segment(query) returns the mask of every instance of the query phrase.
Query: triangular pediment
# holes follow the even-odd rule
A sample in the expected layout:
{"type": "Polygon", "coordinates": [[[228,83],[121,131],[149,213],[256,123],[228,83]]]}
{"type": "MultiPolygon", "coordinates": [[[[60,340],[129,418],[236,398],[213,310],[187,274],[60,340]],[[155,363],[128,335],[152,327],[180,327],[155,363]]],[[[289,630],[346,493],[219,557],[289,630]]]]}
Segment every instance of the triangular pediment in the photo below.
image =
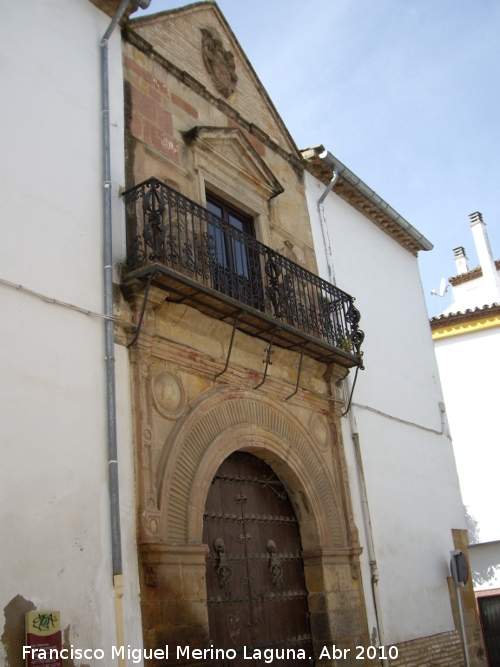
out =
{"type": "Polygon", "coordinates": [[[301,154],[230,27],[215,2],[200,2],[181,8],[130,20],[127,26],[149,43],[159,54],[173,65],[179,73],[185,72],[214,96],[241,116],[245,124],[255,126],[260,132],[283,150],[301,161],[301,154]],[[206,52],[215,49],[217,53],[210,67],[206,52]]]}
{"type": "Polygon", "coordinates": [[[267,165],[251,144],[242,131],[237,128],[197,126],[183,135],[186,143],[194,148],[198,159],[198,167],[201,159],[206,164],[210,164],[234,179],[247,182],[249,186],[260,191],[261,195],[267,199],[273,198],[285,190],[267,165]]]}

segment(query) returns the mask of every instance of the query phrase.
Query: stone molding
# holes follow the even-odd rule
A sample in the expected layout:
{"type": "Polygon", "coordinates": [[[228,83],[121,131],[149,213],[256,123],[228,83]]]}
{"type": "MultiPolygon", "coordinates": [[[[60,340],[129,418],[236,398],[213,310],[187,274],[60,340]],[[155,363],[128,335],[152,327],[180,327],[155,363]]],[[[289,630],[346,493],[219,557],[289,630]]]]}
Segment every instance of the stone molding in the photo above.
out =
{"type": "Polygon", "coordinates": [[[331,441],[331,436],[329,427],[326,418],[321,414],[317,412],[312,412],[309,419],[309,431],[322,451],[328,451],[331,441]]]}
{"type": "Polygon", "coordinates": [[[309,551],[303,551],[301,555],[304,560],[316,561],[326,563],[347,563],[351,562],[353,558],[359,558],[363,551],[363,547],[345,547],[341,548],[322,548],[309,551]]]}
{"type": "Polygon", "coordinates": [[[246,189],[257,192],[264,199],[268,200],[284,192],[284,189],[265,162],[239,128],[221,127],[195,126],[183,135],[185,142],[195,150],[195,169],[202,167],[207,171],[220,177],[221,172],[231,179],[241,181],[246,189]]]}
{"type": "Polygon", "coordinates": [[[153,400],[153,404],[157,412],[163,417],[170,420],[175,420],[183,414],[187,407],[187,403],[186,392],[180,379],[168,371],[160,370],[151,380],[151,391],[153,400]]]}
{"type": "Polygon", "coordinates": [[[164,447],[156,474],[158,506],[161,513],[160,539],[167,544],[201,544],[203,514],[209,486],[218,467],[235,450],[246,450],[260,456],[274,468],[285,484],[299,519],[303,543],[306,548],[323,546],[343,547],[347,544],[346,531],[339,491],[333,477],[325,466],[319,448],[301,424],[281,405],[265,394],[231,388],[222,388],[203,395],[183,421],[175,428],[164,447]]]}
{"type": "Polygon", "coordinates": [[[184,565],[195,564],[205,564],[205,557],[209,550],[208,545],[171,545],[155,543],[143,542],[139,544],[143,563],[159,564],[180,564],[184,565]]]}
{"type": "Polygon", "coordinates": [[[361,579],[360,557],[363,551],[363,547],[347,547],[345,548],[324,548],[311,551],[304,551],[301,553],[304,563],[314,566],[317,565],[325,566],[350,565],[351,575],[352,579],[361,579]]]}

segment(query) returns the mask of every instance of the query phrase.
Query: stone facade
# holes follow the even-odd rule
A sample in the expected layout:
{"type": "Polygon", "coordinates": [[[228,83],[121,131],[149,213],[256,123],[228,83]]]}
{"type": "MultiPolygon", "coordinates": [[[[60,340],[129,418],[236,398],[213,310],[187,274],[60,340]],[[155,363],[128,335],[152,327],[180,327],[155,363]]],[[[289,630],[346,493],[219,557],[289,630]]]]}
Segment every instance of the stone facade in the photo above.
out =
{"type": "Polygon", "coordinates": [[[246,60],[220,13],[215,7],[195,6],[184,12],[168,12],[163,19],[136,19],[126,32],[124,47],[125,79],[129,128],[127,185],[131,186],[153,175],[201,204],[206,202],[206,188],[254,216],[257,239],[286,255],[291,246],[299,263],[313,272],[317,271],[302,176],[302,158],[249,64],[246,60]],[[214,26],[220,35],[224,35],[225,48],[233,51],[239,79],[237,90],[227,99],[220,96],[203,64],[201,27],[214,26]],[[197,127],[224,130],[235,128],[236,132],[226,138],[214,137],[187,144],[183,135],[197,127]],[[258,156],[273,176],[258,173],[258,156]],[[252,148],[241,153],[246,140],[252,148]],[[275,198],[280,185],[283,192],[275,198]]]}
{"type": "MultiPolygon", "coordinates": [[[[269,464],[285,484],[300,526],[313,644],[318,657],[323,645],[353,646],[369,642],[359,564],[361,550],[353,517],[339,425],[343,404],[338,386],[347,369],[304,356],[299,390],[289,401],[297,379],[300,353],[275,347],[267,381],[255,390],[262,377],[266,343],[237,331],[227,372],[215,379],[225,366],[233,327],[185,305],[170,303],[166,291],[151,286],[139,339],[130,349],[137,480],[138,532],[144,641],[146,648],[188,644],[193,648],[209,646],[209,633],[205,576],[207,546],[202,543],[202,520],[208,490],[219,465],[235,450],[249,451],[269,464]]],[[[127,130],[127,187],[154,176],[204,206],[207,189],[253,217],[257,239],[310,270],[317,270],[305,197],[300,154],[215,4],[205,3],[129,23],[124,42],[127,130]],[[220,56],[235,67],[236,90],[217,90],[213,72],[204,64],[202,46],[208,32],[221,41],[220,56]]],[[[116,313],[125,319],[138,323],[145,295],[145,283],[127,280],[115,299],[116,313]]],[[[116,330],[116,343],[125,345],[131,337],[126,328],[116,330]]]]}
{"type": "MultiPolygon", "coordinates": [[[[203,516],[208,490],[219,465],[235,450],[249,451],[270,465],[285,485],[299,523],[314,654],[318,665],[357,664],[355,647],[370,645],[359,558],[362,550],[354,521],[340,423],[344,403],[340,386],[347,369],[333,363],[327,365],[304,355],[300,386],[292,398],[301,354],[275,346],[267,380],[260,388],[266,349],[263,341],[236,330],[228,367],[224,369],[234,333],[230,324],[212,318],[187,305],[170,301],[168,291],[152,285],[146,294],[145,281],[127,279],[115,296],[116,314],[137,325],[143,314],[140,336],[130,349],[136,460],[137,516],[144,648],[184,645],[203,649],[210,645],[205,571],[208,548],[202,541],[203,516]],[[319,658],[324,647],[350,650],[350,659],[319,658]]],[[[304,161],[216,4],[201,3],[129,22],[124,34],[127,188],[154,177],[205,207],[208,191],[253,218],[255,238],[315,274],[317,267],[303,181],[304,161]]],[[[400,644],[395,665],[462,665],[462,652],[458,630],[400,644]]],[[[129,345],[132,335],[126,326],[116,328],[116,343],[129,345]]]]}
{"type": "MultiPolygon", "coordinates": [[[[248,451],[262,458],[275,470],[285,484],[299,520],[313,637],[319,654],[324,643],[351,646],[367,643],[367,631],[358,561],[360,550],[352,515],[338,422],[343,403],[336,397],[337,371],[306,358],[303,386],[289,402],[284,401],[296,377],[297,353],[276,349],[272,375],[260,390],[252,389],[261,377],[264,343],[238,332],[229,369],[218,381],[213,378],[224,366],[232,327],[213,320],[188,307],[167,303],[163,291],[152,287],[140,337],[131,350],[134,413],[137,456],[138,520],[144,638],[146,647],[189,644],[192,648],[207,646],[209,637],[205,580],[205,556],[208,548],[202,544],[202,518],[207,492],[217,468],[230,453],[238,449],[248,451]]],[[[145,286],[136,282],[125,289],[132,316],[138,318],[145,286]]],[[[117,332],[117,342],[125,343],[124,331],[117,332]]],[[[119,312],[125,313],[128,305],[122,300],[119,312]]]]}

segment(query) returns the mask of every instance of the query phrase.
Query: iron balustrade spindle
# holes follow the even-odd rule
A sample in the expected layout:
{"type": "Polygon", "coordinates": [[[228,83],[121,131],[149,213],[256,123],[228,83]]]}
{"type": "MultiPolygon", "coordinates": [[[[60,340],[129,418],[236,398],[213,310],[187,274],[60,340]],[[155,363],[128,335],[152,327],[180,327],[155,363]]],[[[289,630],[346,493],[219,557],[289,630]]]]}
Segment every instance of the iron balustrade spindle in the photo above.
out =
{"type": "Polygon", "coordinates": [[[360,313],[354,305],[353,297],[307,270],[156,179],[152,178],[128,190],[123,195],[127,209],[128,240],[127,271],[131,272],[158,263],[207,287],[233,298],[245,306],[249,306],[312,336],[320,341],[361,359],[361,345],[365,335],[359,328],[360,313]]]}

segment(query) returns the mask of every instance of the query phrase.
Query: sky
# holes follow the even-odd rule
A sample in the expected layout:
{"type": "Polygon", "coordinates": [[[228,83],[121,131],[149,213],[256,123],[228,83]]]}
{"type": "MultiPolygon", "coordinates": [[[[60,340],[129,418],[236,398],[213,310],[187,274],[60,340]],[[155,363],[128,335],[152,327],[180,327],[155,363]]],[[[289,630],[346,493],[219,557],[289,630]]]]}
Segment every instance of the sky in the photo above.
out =
{"type": "MultiPolygon", "coordinates": [[[[451,290],[442,298],[431,296],[432,289],[438,290],[442,279],[457,274],[452,254],[455,247],[464,245],[471,269],[478,264],[467,215],[478,210],[483,213],[495,259],[500,258],[500,203],[498,183],[500,170],[500,1],[490,0],[218,0],[218,4],[299,148],[322,144],[434,244],[432,252],[419,252],[419,264],[430,317],[435,315],[451,303],[451,290]]],[[[188,4],[167,0],[152,0],[148,14],[188,4]]]]}

